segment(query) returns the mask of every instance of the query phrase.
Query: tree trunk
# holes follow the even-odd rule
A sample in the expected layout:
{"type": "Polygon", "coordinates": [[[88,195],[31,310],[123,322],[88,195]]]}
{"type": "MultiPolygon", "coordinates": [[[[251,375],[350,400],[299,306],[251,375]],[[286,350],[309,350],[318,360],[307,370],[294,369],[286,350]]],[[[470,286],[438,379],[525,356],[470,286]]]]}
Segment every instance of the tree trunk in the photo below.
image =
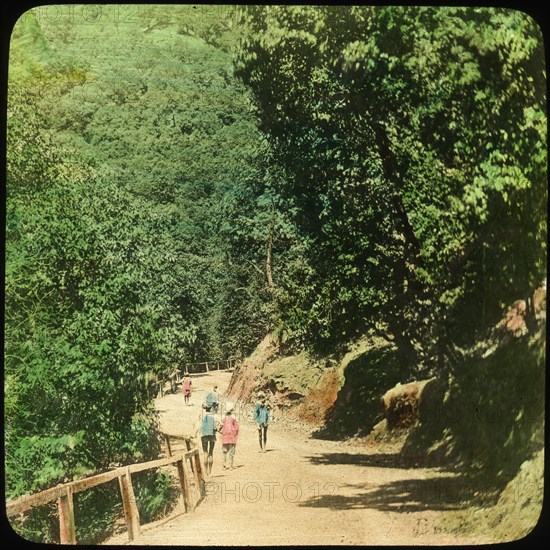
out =
{"type": "Polygon", "coordinates": [[[275,220],[275,211],[273,210],[272,212],[270,224],[267,244],[266,261],[266,274],[267,286],[268,290],[272,295],[274,290],[274,286],[272,274],[272,256],[273,236],[275,220]]]}
{"type": "Polygon", "coordinates": [[[419,354],[409,338],[401,332],[396,332],[394,335],[394,342],[397,347],[397,356],[399,364],[401,383],[406,383],[410,381],[414,378],[414,374],[418,367],[420,360],[419,354]]]}
{"type": "Polygon", "coordinates": [[[418,254],[420,251],[420,244],[411,225],[400,194],[401,186],[399,179],[395,176],[393,164],[389,146],[389,142],[385,128],[379,124],[376,128],[379,152],[385,177],[391,183],[394,188],[394,192],[392,196],[392,201],[405,241],[405,249],[406,257],[410,264],[414,266],[418,263],[418,254]]]}
{"type": "Polygon", "coordinates": [[[419,342],[423,341],[421,333],[417,330],[423,314],[417,302],[418,297],[424,294],[426,290],[416,277],[416,269],[421,263],[419,256],[421,246],[408,217],[401,194],[402,185],[395,173],[394,160],[391,155],[389,140],[385,128],[379,124],[376,128],[378,148],[385,177],[393,188],[391,200],[397,224],[403,239],[402,250],[402,255],[397,273],[400,280],[396,281],[402,290],[402,295],[394,297],[393,306],[387,317],[387,322],[398,350],[398,358],[400,366],[400,376],[403,383],[411,380],[419,369],[421,358],[420,354],[413,344],[413,334],[419,342]]]}

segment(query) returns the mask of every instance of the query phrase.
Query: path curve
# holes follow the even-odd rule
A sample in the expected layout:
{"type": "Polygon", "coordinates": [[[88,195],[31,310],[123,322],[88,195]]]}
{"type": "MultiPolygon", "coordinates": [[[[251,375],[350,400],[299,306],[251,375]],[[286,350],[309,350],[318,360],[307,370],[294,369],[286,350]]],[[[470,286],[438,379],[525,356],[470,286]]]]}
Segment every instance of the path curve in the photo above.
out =
{"type": "MultiPolygon", "coordinates": [[[[193,514],[184,514],[180,504],[167,518],[142,527],[142,534],[133,544],[144,545],[418,545],[479,544],[487,541],[460,536],[442,531],[440,521],[443,514],[454,507],[457,486],[450,474],[433,468],[404,468],[397,455],[381,453],[363,446],[353,446],[339,442],[313,439],[298,432],[287,432],[276,422],[269,427],[267,453],[259,453],[256,429],[248,409],[237,407],[237,414],[241,427],[235,460],[235,470],[222,470],[222,453],[219,438],[215,450],[212,475],[207,478],[207,494],[193,514]]],[[[170,394],[156,400],[162,430],[173,435],[190,434],[200,414],[200,403],[216,382],[222,395],[227,387],[231,374],[223,371],[215,371],[193,378],[194,390],[190,406],[185,406],[182,393],[170,394]]],[[[106,544],[128,544],[126,533],[107,539],[106,544]]]]}

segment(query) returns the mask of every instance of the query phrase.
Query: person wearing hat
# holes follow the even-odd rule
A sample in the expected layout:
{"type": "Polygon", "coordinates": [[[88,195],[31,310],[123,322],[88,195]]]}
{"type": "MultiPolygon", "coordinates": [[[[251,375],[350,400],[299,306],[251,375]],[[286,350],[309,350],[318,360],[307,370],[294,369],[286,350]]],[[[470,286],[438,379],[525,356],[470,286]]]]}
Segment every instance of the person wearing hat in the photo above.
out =
{"type": "Polygon", "coordinates": [[[266,452],[267,435],[267,431],[269,423],[269,409],[266,403],[266,399],[262,396],[259,401],[256,405],[254,414],[254,418],[258,425],[260,452],[266,452]]]}
{"type": "Polygon", "coordinates": [[[211,473],[213,462],[213,453],[216,440],[216,433],[220,427],[219,423],[215,418],[216,409],[211,405],[205,403],[202,406],[206,414],[199,417],[200,423],[197,431],[201,436],[201,440],[204,456],[205,471],[206,475],[210,475],[211,473]]]}
{"type": "Polygon", "coordinates": [[[234,405],[230,403],[226,403],[226,414],[222,422],[222,425],[220,431],[221,435],[223,458],[223,469],[228,469],[226,462],[227,456],[229,456],[229,468],[234,469],[233,465],[236,446],[239,430],[239,425],[236,419],[233,415],[234,409],[234,405]]]}
{"type": "Polygon", "coordinates": [[[218,387],[219,386],[215,385],[212,391],[207,395],[205,400],[205,404],[210,407],[213,408],[214,412],[217,412],[219,404],[219,400],[218,387]]]}
{"type": "Polygon", "coordinates": [[[257,393],[257,401],[255,405],[254,412],[254,419],[256,420],[258,412],[261,406],[262,401],[265,401],[265,394],[262,390],[257,393]]]}

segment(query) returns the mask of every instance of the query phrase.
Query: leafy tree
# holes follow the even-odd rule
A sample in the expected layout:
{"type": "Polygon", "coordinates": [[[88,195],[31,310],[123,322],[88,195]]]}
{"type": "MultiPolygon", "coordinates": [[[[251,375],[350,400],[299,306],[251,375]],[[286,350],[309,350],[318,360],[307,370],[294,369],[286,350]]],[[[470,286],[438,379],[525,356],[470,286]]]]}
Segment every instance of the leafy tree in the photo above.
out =
{"type": "Polygon", "coordinates": [[[44,141],[35,113],[25,105],[24,97],[12,90],[8,134],[8,186],[6,255],[6,407],[7,491],[13,496],[40,488],[62,478],[107,466],[114,461],[126,460],[138,453],[156,453],[156,446],[139,427],[151,425],[151,419],[139,414],[147,412],[144,365],[158,360],[159,351],[155,341],[160,318],[144,306],[140,293],[140,273],[128,268],[126,248],[122,246],[117,233],[123,226],[130,233],[133,217],[121,214],[125,200],[108,181],[99,184],[96,175],[84,164],[74,162],[67,166],[61,151],[44,141]]]}
{"type": "MultiPolygon", "coordinates": [[[[262,329],[261,309],[248,308],[258,325],[250,331],[240,313],[246,309],[246,293],[231,292],[239,284],[250,285],[255,267],[247,264],[231,267],[222,223],[230,222],[222,199],[231,187],[240,185],[244,193],[248,182],[256,177],[257,142],[247,97],[233,79],[228,55],[195,38],[176,34],[178,22],[169,17],[144,35],[149,41],[143,46],[143,25],[150,13],[135,21],[119,21],[122,45],[109,27],[98,23],[73,25],[67,35],[64,20],[44,19],[38,22],[31,11],[18,23],[12,36],[8,121],[8,139],[5,387],[6,485],[8,498],[43,489],[50,485],[117,464],[155,457],[159,451],[155,430],[155,419],[146,390],[148,375],[195,358],[223,358],[232,353],[246,353],[262,329]]],[[[113,505],[113,494],[91,494],[77,503],[89,520],[80,535],[92,542],[111,516],[105,510],[113,505]]],[[[23,528],[32,540],[55,540],[56,525],[47,527],[47,510],[35,512],[23,528]]],[[[166,484],[157,478],[143,482],[144,507],[151,516],[159,506],[159,493],[147,484],[166,484]]]]}
{"type": "MultiPolygon", "coordinates": [[[[69,19],[64,15],[37,18],[32,10],[19,21],[12,36],[8,141],[7,266],[6,288],[9,467],[19,467],[14,456],[20,439],[28,436],[39,449],[41,437],[52,437],[51,450],[59,436],[59,453],[67,461],[44,476],[30,470],[10,476],[10,495],[32,490],[81,468],[96,468],[121,459],[120,448],[139,452],[137,441],[128,431],[135,414],[147,409],[145,392],[147,372],[169,369],[182,361],[244,354],[265,334],[267,319],[266,298],[250,300],[263,285],[266,234],[260,212],[252,241],[243,247],[248,214],[253,216],[261,191],[258,158],[262,150],[245,88],[234,79],[229,51],[236,42],[231,9],[196,12],[192,6],[148,6],[108,21],[108,9],[100,10],[97,22],[69,19]],[[223,50],[206,44],[214,29],[223,29],[223,50]],[[191,33],[175,32],[185,23],[196,29],[191,33]],[[43,398],[31,399],[38,385],[43,398]],[[37,421],[38,408],[45,422],[37,421]]],[[[43,447],[34,454],[50,460],[43,447]]]]}
{"type": "Polygon", "coordinates": [[[303,241],[307,261],[286,286],[283,314],[287,323],[304,334],[305,340],[319,349],[338,345],[371,326],[396,343],[400,353],[403,379],[439,363],[453,343],[469,342],[500,315],[503,305],[537,287],[545,274],[546,121],[542,40],[536,23],[523,13],[501,9],[466,8],[269,6],[243,10],[244,36],[237,60],[238,75],[253,89],[262,129],[270,139],[276,160],[289,174],[277,187],[303,241]]]}
{"type": "MultiPolygon", "coordinates": [[[[156,221],[146,227],[149,236],[140,259],[149,262],[150,283],[143,287],[152,293],[148,300],[156,309],[160,302],[172,304],[172,311],[167,316],[165,366],[191,359],[225,358],[230,355],[244,353],[257,343],[259,328],[267,323],[258,319],[256,330],[248,331],[248,293],[240,291],[236,298],[230,289],[250,282],[264,260],[254,257],[253,264],[233,258],[239,265],[240,275],[229,265],[227,231],[221,228],[237,223],[226,206],[235,187],[246,197],[250,182],[261,180],[258,160],[261,150],[259,134],[255,126],[249,98],[243,85],[235,80],[229,51],[237,40],[232,25],[232,9],[188,6],[144,6],[136,9],[132,20],[121,21],[118,28],[125,38],[113,47],[112,29],[109,25],[75,26],[74,42],[64,43],[62,26],[46,20],[41,27],[52,48],[62,51],[65,59],[85,75],[80,80],[68,82],[73,87],[69,93],[59,85],[38,107],[49,114],[49,126],[55,130],[53,137],[57,143],[76,148],[87,161],[106,173],[128,192],[135,209],[149,211],[156,221]],[[181,276],[193,286],[195,300],[192,307],[178,297],[181,276]],[[222,28],[223,50],[208,44],[212,28],[222,28]],[[184,25],[191,32],[179,32],[184,25]],[[236,330],[229,335],[229,325],[236,330]]],[[[263,310],[254,307],[256,317],[263,310]]]]}

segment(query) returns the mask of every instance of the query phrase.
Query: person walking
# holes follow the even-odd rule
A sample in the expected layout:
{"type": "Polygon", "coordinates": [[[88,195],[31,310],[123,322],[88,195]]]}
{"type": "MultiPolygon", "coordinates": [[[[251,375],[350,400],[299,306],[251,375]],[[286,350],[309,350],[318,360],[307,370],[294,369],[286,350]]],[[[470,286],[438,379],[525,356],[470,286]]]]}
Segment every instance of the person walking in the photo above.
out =
{"type": "Polygon", "coordinates": [[[192,382],[191,380],[188,372],[186,372],[185,375],[182,385],[182,391],[184,396],[185,404],[189,406],[189,402],[192,391],[192,382]]]}
{"type": "Polygon", "coordinates": [[[216,434],[221,424],[215,419],[215,411],[212,406],[208,406],[207,404],[203,404],[204,414],[199,417],[200,423],[199,427],[196,431],[196,435],[200,433],[203,452],[204,454],[205,474],[210,476],[213,464],[213,453],[216,441],[216,434]]]}
{"type": "Polygon", "coordinates": [[[205,402],[206,406],[213,408],[215,414],[216,411],[217,412],[219,404],[219,400],[218,389],[217,385],[215,385],[212,390],[206,397],[205,402]]]}
{"type": "Polygon", "coordinates": [[[254,416],[256,421],[258,425],[258,429],[260,448],[260,452],[266,452],[265,449],[267,441],[267,431],[269,423],[269,411],[266,402],[265,398],[262,398],[260,402],[256,405],[254,416]]]}
{"type": "Polygon", "coordinates": [[[222,422],[221,430],[220,431],[221,435],[223,458],[223,469],[234,469],[234,458],[239,430],[239,425],[236,419],[233,415],[234,409],[234,405],[230,403],[226,403],[226,414],[222,422]],[[229,456],[229,466],[226,465],[226,460],[229,456]]]}
{"type": "Polygon", "coordinates": [[[257,400],[255,405],[254,410],[253,418],[256,419],[259,410],[261,406],[262,401],[265,400],[265,394],[262,390],[257,393],[257,400]]]}

